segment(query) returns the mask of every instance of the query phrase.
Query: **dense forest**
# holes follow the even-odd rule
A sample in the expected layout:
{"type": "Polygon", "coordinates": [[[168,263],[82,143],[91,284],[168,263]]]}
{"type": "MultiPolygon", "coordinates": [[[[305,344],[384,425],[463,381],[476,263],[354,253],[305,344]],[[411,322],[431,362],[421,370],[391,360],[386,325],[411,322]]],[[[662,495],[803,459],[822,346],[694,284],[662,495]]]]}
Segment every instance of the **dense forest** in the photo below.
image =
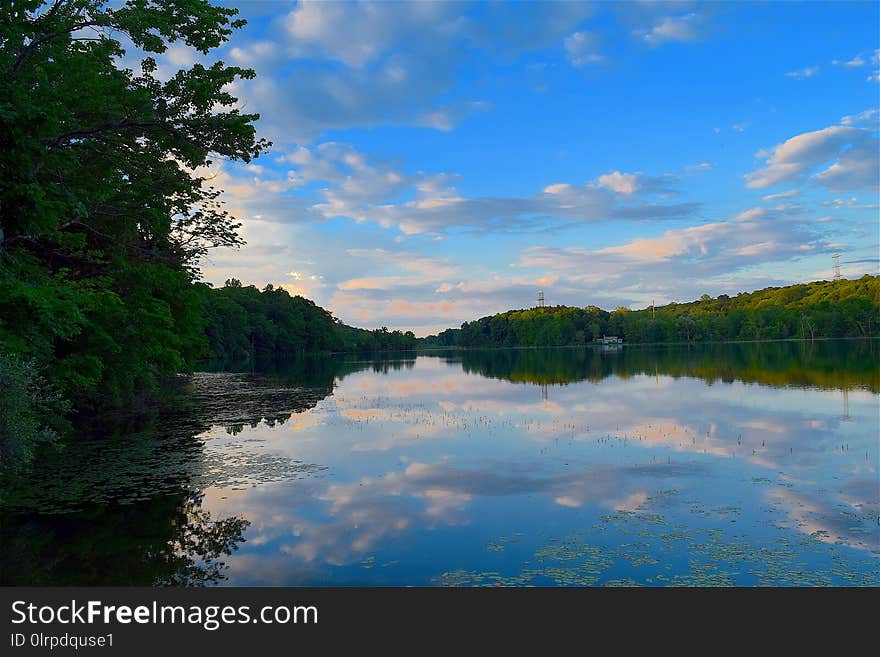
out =
{"type": "Polygon", "coordinates": [[[422,347],[492,347],[559,346],[588,344],[603,336],[618,336],[630,343],[645,343],[860,337],[880,336],[880,277],[866,275],[855,280],[822,281],[739,294],[734,297],[721,295],[716,298],[705,295],[696,301],[635,310],[620,308],[610,312],[591,305],[584,308],[561,306],[513,310],[465,323],[458,329],[450,329],[419,341],[422,347]]]}
{"type": "Polygon", "coordinates": [[[257,366],[262,368],[309,353],[320,352],[349,352],[410,350],[415,348],[416,338],[412,332],[390,331],[386,328],[371,331],[348,326],[338,321],[331,313],[305,298],[291,295],[284,289],[268,285],[261,291],[253,286],[243,286],[237,279],[231,279],[221,288],[206,291],[205,316],[205,329],[209,347],[204,363],[212,368],[237,370],[257,366]]]}
{"type": "Polygon", "coordinates": [[[0,445],[26,451],[28,443],[53,436],[52,418],[62,415],[71,402],[78,409],[104,403],[121,404],[156,389],[161,377],[191,369],[206,350],[202,288],[197,284],[199,259],[212,247],[241,245],[238,222],[225,209],[218,190],[199,171],[216,159],[251,161],[270,145],[257,137],[253,123],[260,117],[238,111],[236,98],[227,91],[236,80],[254,77],[254,71],[220,63],[207,66],[197,63],[166,78],[159,75],[155,56],[179,41],[205,54],[228,39],[244,22],[235,18],[238,11],[199,0],[133,0],[110,4],[101,0],[37,1],[5,3],[0,22],[0,407],[0,445]],[[140,61],[137,71],[124,66],[122,41],[140,61]]]}

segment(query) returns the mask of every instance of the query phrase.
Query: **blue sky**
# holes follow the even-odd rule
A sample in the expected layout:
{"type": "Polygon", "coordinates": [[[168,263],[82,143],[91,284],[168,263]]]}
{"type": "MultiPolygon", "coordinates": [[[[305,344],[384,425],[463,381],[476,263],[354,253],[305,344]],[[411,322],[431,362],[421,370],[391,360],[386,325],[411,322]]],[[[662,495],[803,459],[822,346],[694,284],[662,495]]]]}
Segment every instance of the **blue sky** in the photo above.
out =
{"type": "MultiPolygon", "coordinates": [[[[258,78],[235,84],[245,110],[262,114],[257,129],[275,145],[250,166],[223,162],[212,173],[230,208],[244,223],[245,248],[214,252],[203,262],[204,279],[218,285],[231,276],[262,287],[269,282],[311,298],[351,325],[413,329],[419,336],[509,308],[530,307],[541,288],[549,304],[643,307],[648,305],[831,277],[832,253],[840,252],[844,277],[878,273],[878,166],[880,9],[878,3],[576,3],[232,2],[250,22],[210,58],[255,68],[258,78]]],[[[166,72],[191,64],[198,55],[177,44],[160,58],[166,72]]]]}

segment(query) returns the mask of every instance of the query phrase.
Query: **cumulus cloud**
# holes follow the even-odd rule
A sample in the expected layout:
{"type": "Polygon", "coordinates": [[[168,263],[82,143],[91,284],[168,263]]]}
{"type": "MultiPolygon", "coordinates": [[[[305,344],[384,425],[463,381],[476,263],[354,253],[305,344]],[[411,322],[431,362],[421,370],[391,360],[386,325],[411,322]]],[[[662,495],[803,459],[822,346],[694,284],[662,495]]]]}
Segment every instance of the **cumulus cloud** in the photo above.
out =
{"type": "Polygon", "coordinates": [[[236,65],[247,67],[255,67],[259,65],[262,68],[276,63],[284,54],[280,45],[276,42],[264,40],[259,40],[233,47],[229,51],[229,56],[236,65]]]}
{"type": "Polygon", "coordinates": [[[391,48],[420,34],[429,38],[454,29],[458,14],[457,8],[449,3],[393,3],[377,2],[331,3],[303,0],[283,18],[283,25],[289,38],[288,50],[295,57],[333,59],[353,67],[361,68],[378,59],[391,48]]]}
{"type": "MultiPolygon", "coordinates": [[[[571,66],[586,67],[606,60],[599,50],[600,34],[586,27],[596,8],[583,2],[521,3],[399,2],[322,2],[303,0],[274,18],[256,40],[248,41],[245,30],[227,50],[229,59],[240,65],[258,67],[259,78],[237,85],[236,92],[247,106],[259,108],[261,132],[277,143],[310,143],[329,130],[382,125],[420,126],[447,131],[469,115],[487,109],[486,100],[460,89],[460,70],[477,59],[508,63],[530,53],[562,51],[571,66]]],[[[699,37],[705,22],[704,11],[662,17],[651,7],[633,26],[638,37],[653,46],[672,41],[693,41],[699,37]]],[[[255,4],[242,7],[245,17],[263,11],[255,4]]]]}
{"type": "Polygon", "coordinates": [[[586,185],[559,183],[548,185],[542,191],[524,197],[464,197],[455,188],[458,175],[447,173],[406,172],[387,163],[373,161],[350,145],[336,142],[326,142],[310,148],[301,146],[277,158],[279,162],[290,165],[289,176],[299,184],[313,189],[315,184],[321,184],[312,202],[297,196],[297,202],[306,204],[305,214],[301,211],[285,221],[308,219],[323,220],[344,217],[359,222],[373,222],[385,227],[395,227],[405,234],[440,233],[456,228],[474,232],[501,231],[510,233],[555,230],[569,225],[620,219],[639,221],[677,219],[693,215],[700,205],[693,203],[662,203],[649,200],[652,195],[663,197],[676,193],[670,186],[678,180],[673,175],[650,176],[640,172],[630,174],[616,171],[602,176],[586,185]]]}
{"type": "Polygon", "coordinates": [[[839,125],[797,135],[768,150],[759,152],[756,156],[765,160],[765,167],[745,175],[748,188],[761,189],[776,185],[803,181],[814,168],[832,162],[825,170],[812,176],[811,180],[816,184],[835,189],[869,188],[877,186],[878,152],[877,140],[865,130],[845,125],[839,125]]]}
{"type": "Polygon", "coordinates": [[[880,143],[877,139],[868,139],[852,145],[848,150],[841,153],[837,160],[826,169],[814,175],[813,179],[816,183],[836,191],[871,187],[876,188],[880,179],[880,158],[878,154],[880,143]]]}
{"type": "Polygon", "coordinates": [[[567,36],[573,64],[580,65],[593,59],[583,43],[586,33],[578,29],[594,10],[584,3],[517,4],[500,7],[491,4],[471,6],[455,2],[319,2],[304,0],[274,21],[258,41],[247,42],[240,38],[228,54],[236,64],[261,67],[259,79],[242,84],[236,91],[248,106],[260,107],[263,118],[259,128],[276,142],[309,143],[327,130],[380,125],[415,125],[446,131],[472,113],[485,111],[488,105],[481,99],[455,93],[460,66],[474,57],[510,58],[531,50],[560,47],[567,36]]]}
{"type": "Polygon", "coordinates": [[[258,41],[238,39],[228,55],[237,64],[253,66],[259,64],[261,74],[256,80],[241,84],[237,91],[247,106],[261,108],[260,130],[277,143],[308,143],[327,130],[376,125],[420,125],[445,130],[471,112],[486,109],[476,98],[446,98],[455,85],[457,69],[467,56],[462,44],[469,41],[468,22],[463,20],[462,7],[456,3],[323,2],[303,1],[272,22],[258,41]]]}
{"type": "Polygon", "coordinates": [[[586,271],[592,275],[591,284],[602,287],[617,281],[639,282],[641,295],[667,287],[683,293],[690,280],[696,280],[698,285],[704,285],[714,277],[725,276],[759,263],[778,262],[821,251],[825,244],[800,215],[800,207],[781,206],[776,208],[755,208],[743,212],[731,220],[668,230],[657,236],[635,238],[621,244],[597,248],[578,246],[535,246],[523,250],[517,268],[557,274],[576,282],[586,271]]]}
{"type": "MultiPolygon", "coordinates": [[[[607,189],[620,195],[631,196],[637,192],[664,194],[668,195],[675,193],[669,186],[678,180],[673,176],[648,176],[641,172],[631,173],[623,173],[619,171],[614,171],[598,177],[594,182],[595,186],[607,189]]],[[[698,168],[704,168],[711,165],[699,165],[698,168]]]]}
{"type": "Polygon", "coordinates": [[[261,130],[277,142],[309,143],[326,130],[363,126],[390,125],[420,125],[448,130],[454,120],[459,120],[470,112],[485,109],[485,105],[476,100],[453,101],[437,105],[437,98],[450,90],[454,83],[454,65],[436,67],[431,58],[402,53],[394,56],[381,68],[342,68],[320,64],[311,67],[290,66],[242,85],[240,95],[248,105],[262,109],[261,130]]]}
{"type": "Polygon", "coordinates": [[[627,174],[614,171],[614,172],[597,177],[597,185],[618,193],[630,195],[639,190],[641,186],[639,182],[640,174],[627,174]]]}
{"type": "Polygon", "coordinates": [[[698,40],[702,35],[702,27],[703,17],[697,13],[689,13],[678,16],[665,16],[658,18],[650,28],[635,31],[635,35],[651,46],[656,46],[669,42],[686,42],[698,40]]]}

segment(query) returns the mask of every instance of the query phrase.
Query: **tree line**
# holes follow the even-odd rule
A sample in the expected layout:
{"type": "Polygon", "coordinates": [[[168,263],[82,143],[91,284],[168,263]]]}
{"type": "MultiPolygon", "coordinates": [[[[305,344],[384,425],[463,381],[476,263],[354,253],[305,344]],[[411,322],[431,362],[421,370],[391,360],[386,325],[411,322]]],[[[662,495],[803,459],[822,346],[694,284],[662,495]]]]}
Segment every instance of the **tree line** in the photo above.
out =
{"type": "Polygon", "coordinates": [[[560,306],[513,310],[464,323],[460,329],[450,329],[420,340],[420,347],[501,347],[568,346],[588,344],[604,336],[618,336],[630,343],[647,343],[862,337],[877,337],[880,333],[880,277],[867,275],[854,280],[820,281],[714,298],[706,295],[695,301],[634,310],[621,307],[609,312],[595,306],[579,307],[560,306]]]}
{"type": "Polygon", "coordinates": [[[415,335],[410,331],[389,331],[387,327],[374,330],[361,329],[345,325],[330,313],[310,300],[300,296],[291,296],[285,289],[268,284],[262,291],[253,286],[244,286],[236,279],[229,279],[222,288],[206,290],[204,321],[208,347],[203,363],[212,368],[233,370],[256,367],[261,368],[316,352],[364,352],[413,350],[416,345],[415,335]]]}

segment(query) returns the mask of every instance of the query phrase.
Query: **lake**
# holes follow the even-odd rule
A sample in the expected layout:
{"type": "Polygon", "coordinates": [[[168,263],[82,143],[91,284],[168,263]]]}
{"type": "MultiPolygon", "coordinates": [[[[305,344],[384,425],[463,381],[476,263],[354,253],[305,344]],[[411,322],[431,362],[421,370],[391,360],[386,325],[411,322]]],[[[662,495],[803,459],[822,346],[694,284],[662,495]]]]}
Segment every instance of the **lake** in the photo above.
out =
{"type": "Polygon", "coordinates": [[[35,585],[585,586],[880,585],[880,481],[878,477],[880,342],[873,340],[686,346],[431,352],[395,358],[312,357],[263,373],[197,373],[181,383],[177,394],[158,408],[78,420],[77,434],[63,450],[44,449],[30,471],[4,474],[0,482],[1,583],[35,585]]]}

